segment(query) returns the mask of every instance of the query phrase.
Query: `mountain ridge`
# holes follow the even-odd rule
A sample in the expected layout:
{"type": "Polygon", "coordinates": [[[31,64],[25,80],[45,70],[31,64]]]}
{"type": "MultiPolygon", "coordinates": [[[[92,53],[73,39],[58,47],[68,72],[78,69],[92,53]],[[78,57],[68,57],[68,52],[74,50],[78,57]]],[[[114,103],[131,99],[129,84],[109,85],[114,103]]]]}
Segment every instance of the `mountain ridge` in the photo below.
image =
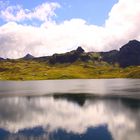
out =
{"type": "MultiPolygon", "coordinates": [[[[85,52],[83,48],[80,46],[75,50],[73,50],[69,52],[58,54],[53,54],[52,56],[34,57],[33,56],[29,54],[28,55],[32,56],[27,58],[29,59],[32,59],[40,61],[46,61],[51,64],[62,63],[72,63],[78,60],[85,62],[90,61],[104,61],[110,64],[113,64],[118,63],[121,67],[136,66],[140,65],[140,42],[136,40],[131,40],[126,44],[119,48],[121,49],[117,50],[112,50],[104,52],[85,52]]],[[[26,57],[22,58],[20,59],[26,59],[24,58],[26,57]]]]}
{"type": "MultiPolygon", "coordinates": [[[[52,64],[61,63],[59,64],[69,63],[73,63],[79,60],[83,62],[92,61],[102,61],[106,62],[110,64],[114,64],[116,63],[120,65],[120,67],[136,66],[140,65],[140,42],[137,40],[130,40],[130,41],[121,47],[120,48],[119,50],[112,50],[104,52],[85,52],[83,48],[80,46],[75,50],[73,50],[69,52],[58,54],[56,53],[51,56],[48,56],[36,57],[28,53],[28,54],[21,58],[18,59],[28,60],[43,61],[49,62],[48,63],[52,64]]],[[[6,59],[0,57],[0,61],[6,60],[6,59]]],[[[7,60],[11,60],[12,59],[7,59],[7,60]]]]}
{"type": "Polygon", "coordinates": [[[61,54],[55,54],[51,56],[35,57],[30,54],[28,54],[25,56],[19,59],[5,59],[1,58],[0,61],[0,80],[36,80],[59,79],[93,79],[98,78],[96,79],[105,78],[140,78],[140,42],[135,40],[131,41],[130,41],[126,44],[119,49],[121,50],[113,50],[106,52],[85,52],[83,48],[79,46],[76,50],[73,50],[69,52],[61,54]]]}

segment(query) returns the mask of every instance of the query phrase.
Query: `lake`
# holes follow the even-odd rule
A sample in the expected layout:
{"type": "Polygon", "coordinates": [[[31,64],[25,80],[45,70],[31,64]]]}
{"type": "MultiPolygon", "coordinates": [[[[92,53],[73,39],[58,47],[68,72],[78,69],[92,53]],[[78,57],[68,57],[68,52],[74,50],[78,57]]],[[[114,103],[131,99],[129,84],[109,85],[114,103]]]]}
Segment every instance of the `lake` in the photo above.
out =
{"type": "Polygon", "coordinates": [[[90,139],[99,140],[140,140],[140,79],[95,79],[93,80],[55,80],[33,81],[0,81],[0,140],[92,140],[90,139]]]}

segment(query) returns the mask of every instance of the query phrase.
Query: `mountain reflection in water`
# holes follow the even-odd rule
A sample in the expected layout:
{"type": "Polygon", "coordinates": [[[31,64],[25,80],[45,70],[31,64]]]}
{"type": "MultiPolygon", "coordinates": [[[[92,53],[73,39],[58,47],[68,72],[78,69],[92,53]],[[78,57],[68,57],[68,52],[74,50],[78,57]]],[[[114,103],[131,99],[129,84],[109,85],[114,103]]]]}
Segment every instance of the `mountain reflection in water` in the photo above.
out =
{"type": "Polygon", "coordinates": [[[140,136],[140,124],[139,120],[140,116],[140,104],[139,100],[128,98],[99,98],[92,96],[88,96],[85,94],[69,95],[71,94],[58,94],[53,96],[31,97],[7,97],[0,98],[0,136],[1,140],[4,139],[10,139],[8,140],[17,139],[24,140],[28,139],[47,140],[90,140],[94,138],[96,140],[139,140],[140,136]]]}

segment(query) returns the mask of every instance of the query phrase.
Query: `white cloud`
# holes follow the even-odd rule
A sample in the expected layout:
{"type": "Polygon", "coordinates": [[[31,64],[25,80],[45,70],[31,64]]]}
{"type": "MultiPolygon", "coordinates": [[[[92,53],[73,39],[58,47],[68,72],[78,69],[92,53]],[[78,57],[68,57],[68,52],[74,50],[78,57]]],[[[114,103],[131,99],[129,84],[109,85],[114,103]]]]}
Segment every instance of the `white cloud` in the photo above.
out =
{"type": "Polygon", "coordinates": [[[68,51],[74,49],[80,44],[86,51],[104,51],[114,49],[118,49],[122,45],[126,43],[131,39],[140,39],[140,22],[139,18],[140,12],[140,0],[119,0],[112,8],[109,14],[108,18],[105,22],[104,26],[99,26],[87,24],[85,20],[81,19],[73,19],[56,24],[51,18],[55,14],[54,12],[55,8],[59,7],[59,4],[55,3],[51,5],[42,4],[42,5],[35,8],[32,11],[23,9],[23,8],[16,6],[18,13],[15,14],[9,10],[1,11],[5,13],[8,12],[5,17],[10,22],[0,27],[0,56],[4,57],[8,57],[15,58],[21,57],[27,53],[30,53],[36,56],[49,55],[55,53],[59,53],[68,51]],[[36,27],[32,25],[21,25],[11,21],[18,21],[23,20],[28,18],[29,19],[35,18],[39,20],[44,21],[40,27],[36,27]]]}
{"type": "Polygon", "coordinates": [[[60,6],[59,4],[54,2],[50,3],[46,3],[48,2],[44,3],[38,6],[31,10],[27,9],[23,9],[20,5],[13,6],[9,6],[5,9],[1,10],[0,15],[4,20],[9,21],[17,21],[19,22],[25,20],[29,20],[36,19],[42,21],[49,21],[53,15],[54,17],[55,15],[54,10],[57,8],[61,7],[60,6]]]}

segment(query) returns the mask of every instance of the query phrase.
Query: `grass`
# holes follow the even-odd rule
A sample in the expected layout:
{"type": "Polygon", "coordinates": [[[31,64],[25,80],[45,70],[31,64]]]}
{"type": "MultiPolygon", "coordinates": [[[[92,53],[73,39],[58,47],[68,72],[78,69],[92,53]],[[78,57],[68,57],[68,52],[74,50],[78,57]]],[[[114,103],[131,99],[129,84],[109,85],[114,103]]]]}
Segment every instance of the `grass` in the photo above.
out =
{"type": "Polygon", "coordinates": [[[129,67],[125,68],[121,68],[117,65],[110,65],[104,62],[90,62],[92,61],[86,62],[87,63],[77,61],[77,62],[70,64],[59,64],[51,65],[45,62],[40,62],[31,60],[25,61],[27,60],[6,60],[0,62],[0,80],[37,80],[56,79],[84,79],[103,78],[140,78],[140,67],[138,66],[129,67]]]}

